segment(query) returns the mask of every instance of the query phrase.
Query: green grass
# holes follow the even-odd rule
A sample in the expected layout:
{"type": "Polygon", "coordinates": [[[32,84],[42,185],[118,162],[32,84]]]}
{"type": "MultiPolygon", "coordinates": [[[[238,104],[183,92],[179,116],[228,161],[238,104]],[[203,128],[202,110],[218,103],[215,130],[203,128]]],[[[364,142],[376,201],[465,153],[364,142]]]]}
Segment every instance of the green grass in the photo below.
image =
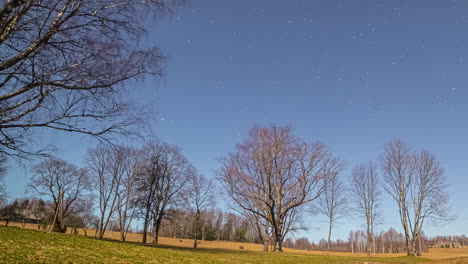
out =
{"type": "Polygon", "coordinates": [[[427,259],[411,257],[389,258],[361,258],[305,255],[301,254],[269,253],[234,251],[226,250],[176,248],[163,246],[156,247],[134,243],[124,243],[116,241],[104,241],[82,236],[62,234],[49,234],[38,231],[9,227],[0,226],[0,263],[240,263],[305,263],[370,263],[399,263],[406,264],[427,262],[427,259]]]}

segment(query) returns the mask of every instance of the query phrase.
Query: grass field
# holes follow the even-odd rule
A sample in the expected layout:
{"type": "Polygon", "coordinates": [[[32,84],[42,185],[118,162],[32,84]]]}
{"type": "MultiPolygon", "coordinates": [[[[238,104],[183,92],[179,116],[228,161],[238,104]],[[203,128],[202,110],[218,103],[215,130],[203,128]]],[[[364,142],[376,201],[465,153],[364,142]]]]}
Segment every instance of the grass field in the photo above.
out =
{"type": "MultiPolygon", "coordinates": [[[[400,254],[377,254],[369,259],[365,255],[346,253],[329,253],[286,249],[284,253],[260,253],[261,245],[227,242],[202,241],[201,248],[196,250],[190,248],[192,241],[167,238],[161,238],[162,245],[157,247],[134,242],[128,242],[124,243],[109,239],[101,241],[94,238],[67,234],[49,234],[39,231],[10,227],[0,226],[0,263],[402,263],[430,263],[437,264],[468,263],[468,252],[468,248],[450,249],[431,249],[423,258],[405,257],[400,254]],[[238,251],[240,245],[247,249],[238,251]]],[[[129,234],[129,240],[138,241],[142,238],[137,234],[129,234]]],[[[107,234],[111,238],[117,238],[116,232],[107,234]]],[[[32,229],[34,225],[25,227],[32,229]]]]}
{"type": "Polygon", "coordinates": [[[101,241],[93,238],[66,234],[48,234],[43,232],[13,227],[0,226],[0,263],[7,263],[367,263],[416,263],[427,262],[428,259],[404,257],[368,258],[344,256],[329,256],[293,253],[266,253],[247,251],[220,249],[191,249],[182,247],[166,246],[155,247],[131,242],[124,243],[110,240],[101,241]]]}

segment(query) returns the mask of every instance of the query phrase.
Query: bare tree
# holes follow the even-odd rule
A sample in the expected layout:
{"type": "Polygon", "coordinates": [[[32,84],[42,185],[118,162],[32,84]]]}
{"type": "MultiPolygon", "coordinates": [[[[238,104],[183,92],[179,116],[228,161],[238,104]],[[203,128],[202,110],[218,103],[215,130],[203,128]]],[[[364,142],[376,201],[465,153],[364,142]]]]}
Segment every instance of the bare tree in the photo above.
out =
{"type": "Polygon", "coordinates": [[[393,198],[396,201],[399,208],[401,222],[404,230],[408,255],[421,255],[422,248],[421,239],[421,233],[425,221],[449,220],[453,217],[450,212],[447,188],[446,177],[435,155],[425,151],[417,152],[413,151],[399,139],[395,138],[386,143],[384,152],[380,157],[384,173],[385,185],[385,189],[393,198]]]}
{"type": "Polygon", "coordinates": [[[383,172],[384,183],[384,188],[392,197],[397,203],[399,210],[400,219],[404,231],[407,250],[407,255],[414,255],[411,249],[410,231],[408,215],[411,186],[413,179],[413,160],[411,150],[400,139],[396,138],[387,142],[384,147],[384,152],[379,156],[383,172]]]}
{"type": "Polygon", "coordinates": [[[291,128],[273,126],[269,128],[254,128],[250,131],[248,140],[237,146],[234,152],[221,159],[222,166],[218,173],[222,185],[230,199],[243,210],[248,211],[269,222],[271,226],[274,239],[274,251],[281,251],[287,223],[295,209],[316,199],[321,195],[330,179],[336,174],[340,166],[339,161],[330,154],[325,145],[319,143],[309,144],[302,141],[292,134],[291,128]]]}
{"type": "Polygon", "coordinates": [[[57,215],[57,221],[52,223],[52,227],[63,228],[63,221],[66,217],[80,209],[75,205],[80,203],[86,192],[89,188],[89,179],[88,172],[84,169],[79,169],[74,165],[70,164],[66,161],[55,158],[48,158],[33,167],[34,174],[33,174],[27,187],[29,191],[39,196],[47,196],[51,198],[54,206],[54,211],[57,215]]]}
{"type": "Polygon", "coordinates": [[[141,168],[138,173],[137,178],[137,191],[140,197],[136,201],[141,209],[141,213],[144,219],[143,242],[145,243],[149,225],[152,221],[153,229],[153,243],[158,244],[159,230],[163,219],[169,207],[177,205],[177,199],[180,198],[180,192],[186,183],[193,170],[192,166],[178,148],[161,142],[148,144],[144,149],[144,156],[141,168]]]}
{"type": "Polygon", "coordinates": [[[93,213],[94,212],[93,203],[95,198],[91,196],[86,199],[82,199],[79,204],[75,204],[76,210],[71,214],[64,220],[64,224],[70,229],[70,234],[78,234],[78,228],[81,228],[84,232],[85,236],[87,236],[87,229],[91,226],[97,222],[93,222],[96,219],[93,213]]]}
{"type": "Polygon", "coordinates": [[[88,156],[88,165],[91,177],[92,177],[92,184],[99,197],[99,222],[97,230],[97,236],[100,240],[104,235],[105,231],[110,220],[115,211],[116,197],[120,183],[120,178],[118,177],[123,169],[119,160],[115,155],[117,154],[114,148],[110,146],[100,146],[95,149],[89,151],[88,156]]]}
{"type": "Polygon", "coordinates": [[[188,179],[188,187],[186,191],[185,198],[188,208],[193,218],[193,226],[192,230],[194,242],[194,248],[197,248],[198,244],[198,240],[200,236],[201,230],[201,219],[202,213],[211,207],[215,205],[215,197],[213,191],[214,187],[212,181],[207,179],[202,175],[194,171],[188,179]]]}
{"type": "Polygon", "coordinates": [[[94,214],[93,209],[94,208],[89,208],[89,209],[82,212],[81,215],[83,219],[83,224],[81,227],[83,231],[85,236],[88,236],[88,232],[87,234],[89,228],[94,228],[97,230],[99,226],[99,218],[94,214]]]}
{"type": "Polygon", "coordinates": [[[138,41],[145,31],[145,23],[149,14],[159,17],[171,11],[177,1],[173,0],[155,0],[135,1],[113,0],[108,1],[94,0],[58,0],[54,1],[12,0],[3,2],[0,7],[0,47],[1,51],[0,76],[0,152],[10,155],[21,156],[40,153],[40,150],[31,150],[31,141],[40,128],[44,128],[90,135],[106,140],[110,139],[109,133],[118,133],[128,135],[136,131],[129,128],[142,122],[142,112],[133,110],[132,104],[121,96],[125,84],[132,80],[139,80],[149,75],[160,77],[166,60],[156,47],[142,48],[138,41]]]}
{"type": "Polygon", "coordinates": [[[331,250],[330,249],[331,237],[333,227],[337,221],[347,216],[348,212],[348,195],[343,184],[339,181],[338,174],[337,176],[332,177],[324,192],[318,199],[317,203],[313,204],[311,208],[312,213],[318,213],[324,215],[328,218],[329,222],[329,227],[327,247],[327,251],[331,250]]]}
{"type": "Polygon", "coordinates": [[[447,190],[447,180],[444,171],[441,167],[439,162],[434,154],[424,151],[415,154],[414,161],[414,176],[411,191],[412,212],[409,217],[412,236],[412,242],[413,250],[419,257],[422,252],[421,234],[423,226],[426,221],[441,221],[451,220],[453,216],[450,211],[449,204],[449,198],[447,190]]]}
{"type": "Polygon", "coordinates": [[[9,226],[8,225],[11,221],[20,217],[19,210],[19,204],[18,200],[15,200],[13,203],[5,205],[4,207],[0,208],[0,220],[1,218],[4,222],[5,220],[5,226],[9,226]]]}
{"type": "Polygon", "coordinates": [[[28,209],[34,217],[36,221],[37,227],[38,231],[39,230],[41,225],[45,223],[44,222],[47,217],[49,212],[48,212],[46,204],[42,199],[32,199],[29,203],[28,209]]]}
{"type": "Polygon", "coordinates": [[[355,232],[351,231],[350,232],[348,238],[348,240],[350,244],[351,249],[351,253],[354,253],[355,251],[355,247],[356,237],[355,232]]]}
{"type": "Polygon", "coordinates": [[[375,240],[374,234],[376,221],[379,215],[379,200],[380,192],[378,182],[377,170],[371,161],[369,163],[360,165],[353,169],[351,183],[351,193],[355,200],[355,204],[358,211],[366,220],[367,242],[367,254],[370,255],[373,250],[376,251],[374,246],[375,240]]]}
{"type": "Polygon", "coordinates": [[[122,158],[122,173],[120,181],[120,186],[117,187],[116,200],[116,209],[118,218],[118,222],[121,236],[121,241],[125,241],[129,229],[132,222],[136,215],[136,206],[135,202],[138,194],[135,190],[137,183],[137,174],[141,161],[141,152],[135,149],[129,148],[120,148],[119,151],[123,157],[122,158]]]}
{"type": "Polygon", "coordinates": [[[135,182],[136,177],[135,175],[139,165],[139,151],[122,146],[102,145],[92,150],[88,153],[88,165],[93,181],[93,185],[99,197],[99,209],[100,213],[99,217],[98,236],[101,239],[104,235],[110,220],[115,216],[117,217],[121,232],[121,241],[125,240],[128,229],[135,214],[135,209],[133,205],[135,182]]]}

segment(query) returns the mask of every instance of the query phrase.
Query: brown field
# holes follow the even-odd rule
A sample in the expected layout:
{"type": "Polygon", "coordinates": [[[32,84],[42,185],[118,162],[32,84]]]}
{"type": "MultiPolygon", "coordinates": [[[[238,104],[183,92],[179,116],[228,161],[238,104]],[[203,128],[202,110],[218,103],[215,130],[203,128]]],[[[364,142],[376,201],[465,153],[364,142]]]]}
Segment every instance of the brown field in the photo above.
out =
{"type": "MultiPolygon", "coordinates": [[[[449,264],[468,263],[468,247],[462,248],[431,248],[428,253],[423,254],[424,258],[434,260],[433,264],[449,264]]],[[[237,242],[217,241],[206,241],[200,240],[199,248],[216,249],[220,249],[239,250],[240,245],[244,247],[244,251],[262,251],[263,245],[237,242]]],[[[295,253],[321,255],[340,256],[366,257],[365,253],[332,252],[297,250],[286,248],[283,250],[288,253],[295,253]]],[[[189,239],[180,239],[176,238],[160,237],[159,244],[180,247],[185,247],[189,248],[193,247],[193,240],[189,239]]],[[[405,253],[390,253],[382,254],[374,254],[371,256],[385,258],[405,256],[405,253]]],[[[130,233],[127,236],[127,241],[134,242],[141,242],[142,234],[130,233]]],[[[120,232],[106,232],[105,238],[119,240],[120,236],[120,232]]],[[[24,228],[29,229],[37,229],[37,225],[33,224],[26,224],[24,228]]],[[[94,229],[88,229],[87,234],[89,236],[93,236],[95,231],[94,229]]],[[[9,226],[22,227],[22,223],[10,223],[9,226]]],[[[83,229],[78,229],[78,235],[84,235],[83,229]]],[[[0,222],[3,226],[5,222],[0,222]]],[[[149,241],[151,241],[151,237],[149,237],[149,241]]]]}

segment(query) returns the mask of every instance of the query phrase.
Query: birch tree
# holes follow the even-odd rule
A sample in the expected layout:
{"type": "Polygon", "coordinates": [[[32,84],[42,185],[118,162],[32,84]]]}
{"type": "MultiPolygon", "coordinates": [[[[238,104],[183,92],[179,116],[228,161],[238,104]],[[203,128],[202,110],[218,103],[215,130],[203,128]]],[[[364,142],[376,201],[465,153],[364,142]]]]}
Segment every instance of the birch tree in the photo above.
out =
{"type": "Polygon", "coordinates": [[[122,156],[122,169],[119,182],[120,183],[117,188],[116,197],[116,208],[117,220],[119,225],[120,235],[120,240],[125,241],[132,222],[136,216],[136,209],[135,201],[139,195],[135,190],[137,183],[136,181],[137,177],[137,173],[140,168],[142,158],[139,150],[126,147],[122,147],[118,150],[122,156]]]}
{"type": "Polygon", "coordinates": [[[354,168],[352,172],[351,183],[351,197],[353,197],[356,208],[360,215],[365,218],[366,222],[367,248],[367,253],[370,257],[371,252],[375,250],[374,244],[375,242],[375,231],[376,221],[379,215],[379,201],[380,193],[377,170],[371,161],[370,163],[360,165],[354,168]]]}
{"type": "Polygon", "coordinates": [[[124,241],[131,222],[135,215],[135,209],[133,205],[134,189],[136,186],[136,174],[140,161],[139,151],[123,146],[102,145],[94,149],[90,150],[88,156],[88,166],[91,173],[93,185],[97,193],[99,201],[99,222],[97,235],[99,239],[102,239],[109,223],[113,218],[117,218],[121,234],[121,240],[124,241]]]}
{"type": "Polygon", "coordinates": [[[45,129],[84,134],[104,140],[111,140],[116,134],[128,136],[138,132],[143,124],[144,112],[124,97],[125,83],[151,76],[158,78],[162,75],[165,64],[165,58],[156,46],[144,47],[138,43],[144,32],[148,16],[161,16],[171,12],[179,1],[165,0],[127,1],[119,0],[102,1],[98,0],[11,0],[0,3],[0,153],[20,157],[43,153],[43,148],[35,146],[37,133],[45,129]]]}
{"type": "Polygon", "coordinates": [[[397,203],[399,210],[401,223],[404,231],[407,250],[407,255],[421,255],[422,246],[421,243],[421,234],[424,224],[428,221],[450,220],[452,217],[450,210],[446,179],[444,171],[434,154],[424,151],[413,151],[398,138],[393,138],[385,144],[384,151],[380,156],[381,165],[384,173],[385,189],[397,203]]]}

